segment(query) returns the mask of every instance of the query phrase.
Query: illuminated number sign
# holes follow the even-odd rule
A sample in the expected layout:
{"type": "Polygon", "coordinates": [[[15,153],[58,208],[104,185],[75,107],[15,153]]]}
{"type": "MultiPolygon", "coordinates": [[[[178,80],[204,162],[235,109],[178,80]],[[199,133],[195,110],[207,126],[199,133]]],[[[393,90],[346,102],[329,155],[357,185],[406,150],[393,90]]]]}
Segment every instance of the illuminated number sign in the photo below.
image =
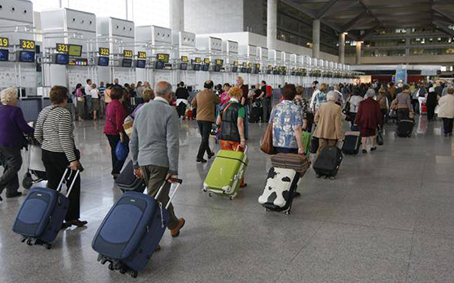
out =
{"type": "Polygon", "coordinates": [[[20,42],[20,46],[22,49],[31,50],[35,50],[35,41],[31,40],[27,40],[21,39],[20,42]]]}
{"type": "Polygon", "coordinates": [[[147,57],[147,56],[146,52],[140,51],[138,51],[138,58],[141,59],[146,59],[147,57]]]}
{"type": "Polygon", "coordinates": [[[216,61],[215,62],[217,66],[223,66],[223,60],[221,59],[216,59],[216,61]]]}
{"type": "Polygon", "coordinates": [[[57,43],[56,46],[56,51],[58,52],[67,54],[69,51],[69,46],[67,44],[57,43]]]}
{"type": "Polygon", "coordinates": [[[268,69],[272,69],[272,65],[268,65],[268,69]]]}
{"type": "Polygon", "coordinates": [[[261,64],[256,64],[256,68],[259,69],[261,68],[261,64]]]}
{"type": "Polygon", "coordinates": [[[210,59],[208,58],[204,58],[204,63],[206,64],[210,64],[210,59]]]}
{"type": "Polygon", "coordinates": [[[196,57],[195,59],[195,63],[200,64],[202,61],[200,57],[196,57]]]}
{"type": "Polygon", "coordinates": [[[110,55],[110,51],[109,48],[105,48],[101,47],[100,49],[99,47],[99,55],[104,56],[108,56],[110,55]]]}
{"type": "Polygon", "coordinates": [[[130,50],[124,50],[123,52],[123,56],[129,58],[133,57],[133,52],[130,50]]]}
{"type": "Polygon", "coordinates": [[[245,68],[247,67],[247,63],[245,62],[243,62],[242,67],[245,68]]]}
{"type": "Polygon", "coordinates": [[[238,67],[238,61],[234,61],[234,66],[237,67],[238,67]]]}
{"type": "Polygon", "coordinates": [[[181,56],[181,62],[186,63],[188,62],[188,57],[186,56],[181,56]]]}
{"type": "Polygon", "coordinates": [[[169,54],[166,54],[161,53],[157,54],[157,59],[158,61],[168,63],[169,61],[169,54]]]}
{"type": "Polygon", "coordinates": [[[2,37],[0,37],[0,47],[7,47],[9,46],[9,42],[8,38],[2,37]]]}
{"type": "Polygon", "coordinates": [[[251,63],[249,63],[248,66],[250,68],[252,68],[253,64],[251,63]]]}

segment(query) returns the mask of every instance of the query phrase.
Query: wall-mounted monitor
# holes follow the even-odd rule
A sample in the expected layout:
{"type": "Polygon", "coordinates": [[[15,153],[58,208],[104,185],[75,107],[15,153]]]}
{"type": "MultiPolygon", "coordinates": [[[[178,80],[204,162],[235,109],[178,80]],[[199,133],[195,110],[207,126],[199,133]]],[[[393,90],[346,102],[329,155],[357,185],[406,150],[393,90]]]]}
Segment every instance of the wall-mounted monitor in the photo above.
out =
{"type": "Polygon", "coordinates": [[[35,62],[35,52],[33,51],[20,51],[19,54],[19,62],[31,63],[35,62]]]}
{"type": "Polygon", "coordinates": [[[5,49],[0,49],[0,61],[8,61],[9,59],[9,50],[5,49]]]}
{"type": "Polygon", "coordinates": [[[124,59],[120,62],[122,62],[121,67],[125,67],[129,68],[132,67],[132,59],[124,59]]]}
{"type": "Polygon", "coordinates": [[[55,54],[54,59],[54,63],[56,64],[63,65],[67,65],[69,62],[69,58],[68,54],[55,54]]]}
{"type": "Polygon", "coordinates": [[[165,63],[164,61],[158,61],[157,60],[155,69],[160,69],[158,70],[164,69],[165,63]]]}
{"type": "Polygon", "coordinates": [[[139,68],[145,68],[146,64],[146,60],[137,60],[136,63],[136,67],[139,68]]]}
{"type": "Polygon", "coordinates": [[[68,54],[71,56],[80,57],[82,54],[82,46],[80,45],[69,45],[69,49],[68,54]]]}
{"type": "Polygon", "coordinates": [[[209,69],[210,65],[208,64],[204,64],[202,67],[202,71],[209,71],[209,69]]]}
{"type": "Polygon", "coordinates": [[[188,66],[188,63],[180,63],[180,70],[187,70],[188,66]]]}
{"type": "Polygon", "coordinates": [[[194,64],[193,67],[194,71],[200,71],[201,69],[201,64],[194,64]]]}
{"type": "Polygon", "coordinates": [[[160,53],[158,54],[157,55],[157,60],[162,62],[169,63],[170,55],[168,54],[160,53]]]}
{"type": "Polygon", "coordinates": [[[214,68],[214,72],[220,72],[221,70],[221,66],[219,65],[215,65],[214,68]]]}
{"type": "Polygon", "coordinates": [[[109,57],[99,57],[98,60],[98,66],[109,66],[109,57]]]}
{"type": "Polygon", "coordinates": [[[232,71],[233,73],[237,73],[238,71],[238,67],[236,66],[234,67],[232,67],[232,71]]]}

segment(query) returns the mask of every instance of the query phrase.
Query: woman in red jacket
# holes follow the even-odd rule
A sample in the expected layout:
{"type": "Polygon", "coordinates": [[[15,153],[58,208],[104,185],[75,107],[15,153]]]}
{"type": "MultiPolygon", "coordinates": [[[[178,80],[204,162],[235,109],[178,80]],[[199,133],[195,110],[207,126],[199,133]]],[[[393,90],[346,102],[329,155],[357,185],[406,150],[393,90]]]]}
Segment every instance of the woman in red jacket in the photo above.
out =
{"type": "Polygon", "coordinates": [[[112,164],[112,170],[111,174],[115,180],[117,178],[124,164],[125,160],[118,160],[116,156],[116,149],[117,145],[120,141],[124,143],[126,138],[124,134],[123,124],[126,117],[126,112],[123,106],[119,100],[123,97],[123,89],[120,87],[113,87],[111,90],[111,101],[108,105],[106,111],[106,123],[104,127],[104,133],[107,137],[111,148],[112,164]]]}
{"type": "Polygon", "coordinates": [[[379,102],[374,100],[375,92],[373,89],[370,89],[366,92],[365,97],[366,99],[360,102],[359,106],[358,111],[355,118],[355,124],[360,126],[360,131],[362,139],[362,143],[363,153],[367,153],[367,138],[370,137],[371,143],[371,151],[377,150],[375,145],[377,130],[378,126],[382,125],[382,116],[379,102]]]}

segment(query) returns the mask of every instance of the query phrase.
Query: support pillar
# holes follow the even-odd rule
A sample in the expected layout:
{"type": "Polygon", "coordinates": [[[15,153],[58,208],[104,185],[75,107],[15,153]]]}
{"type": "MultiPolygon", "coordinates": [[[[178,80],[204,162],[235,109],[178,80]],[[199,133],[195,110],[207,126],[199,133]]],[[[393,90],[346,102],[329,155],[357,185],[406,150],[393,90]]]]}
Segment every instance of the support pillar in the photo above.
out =
{"type": "Polygon", "coordinates": [[[361,63],[361,53],[362,45],[362,41],[357,41],[356,44],[356,65],[360,65],[361,63]]]}
{"type": "Polygon", "coordinates": [[[170,29],[175,32],[185,31],[184,30],[184,0],[170,0],[169,11],[169,17],[170,29]]]}
{"type": "Polygon", "coordinates": [[[279,0],[267,0],[267,46],[268,50],[276,50],[277,36],[277,1],[279,0]]]}
{"type": "Polygon", "coordinates": [[[313,34],[312,38],[313,44],[313,58],[319,58],[320,56],[320,19],[314,19],[313,24],[313,34]]]}
{"type": "Polygon", "coordinates": [[[346,33],[342,32],[341,31],[339,38],[339,63],[344,64],[345,64],[345,43],[346,33]]]}

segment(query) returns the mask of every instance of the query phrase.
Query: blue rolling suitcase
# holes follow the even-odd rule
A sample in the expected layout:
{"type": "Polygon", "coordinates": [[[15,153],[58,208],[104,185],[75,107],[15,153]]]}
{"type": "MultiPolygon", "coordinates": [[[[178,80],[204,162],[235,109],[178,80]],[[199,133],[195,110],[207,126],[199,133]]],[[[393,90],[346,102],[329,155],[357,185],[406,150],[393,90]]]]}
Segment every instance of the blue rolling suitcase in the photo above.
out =
{"type": "Polygon", "coordinates": [[[165,208],[157,200],[165,184],[162,185],[156,196],[156,199],[144,194],[130,191],[124,193],[111,209],[98,229],[92,242],[92,248],[99,253],[98,260],[103,264],[109,262],[109,270],[119,270],[121,274],[128,273],[135,279],[138,275],[138,271],[145,268],[161,239],[166,229],[170,216],[167,210],[168,206],[171,202],[182,180],[173,180],[177,185],[170,197],[168,204],[165,208]]]}
{"type": "Polygon", "coordinates": [[[68,182],[71,178],[72,172],[66,180],[69,169],[67,169],[64,174],[61,180],[57,190],[50,189],[38,184],[32,187],[21,207],[14,223],[13,228],[14,232],[23,236],[22,241],[30,245],[44,245],[48,250],[52,247],[51,243],[55,240],[60,230],[66,215],[68,209],[69,203],[68,197],[80,172],[77,170],[71,184],[68,188],[66,196],[62,194],[61,190],[65,181],[68,182]]]}

